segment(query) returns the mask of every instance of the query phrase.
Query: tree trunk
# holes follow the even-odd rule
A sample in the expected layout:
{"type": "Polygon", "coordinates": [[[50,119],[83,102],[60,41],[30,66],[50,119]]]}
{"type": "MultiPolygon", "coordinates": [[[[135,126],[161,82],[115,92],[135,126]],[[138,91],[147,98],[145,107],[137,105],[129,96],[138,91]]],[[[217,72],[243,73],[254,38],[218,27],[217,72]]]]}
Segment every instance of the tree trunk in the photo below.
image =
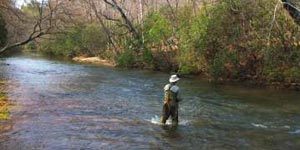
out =
{"type": "Polygon", "coordinates": [[[142,42],[144,45],[144,39],[143,30],[144,26],[143,21],[144,10],[142,0],[139,0],[139,5],[140,17],[138,18],[140,18],[139,22],[141,25],[142,31],[141,35],[142,33],[141,37],[142,35],[142,42]]]}
{"type": "Polygon", "coordinates": [[[135,28],[133,24],[125,14],[123,10],[118,4],[115,0],[112,0],[112,2],[107,1],[109,0],[104,0],[105,4],[106,3],[117,10],[120,14],[125,23],[126,26],[129,30],[136,39],[140,39],[140,35],[139,34],[135,28]]]}
{"type": "Polygon", "coordinates": [[[99,13],[93,0],[88,2],[90,3],[89,4],[92,8],[96,16],[96,17],[104,30],[104,31],[106,34],[110,44],[113,46],[113,51],[115,54],[119,54],[119,50],[118,50],[117,46],[116,46],[114,41],[115,41],[110,31],[106,26],[104,23],[104,22],[101,16],[99,16],[99,13]]]}

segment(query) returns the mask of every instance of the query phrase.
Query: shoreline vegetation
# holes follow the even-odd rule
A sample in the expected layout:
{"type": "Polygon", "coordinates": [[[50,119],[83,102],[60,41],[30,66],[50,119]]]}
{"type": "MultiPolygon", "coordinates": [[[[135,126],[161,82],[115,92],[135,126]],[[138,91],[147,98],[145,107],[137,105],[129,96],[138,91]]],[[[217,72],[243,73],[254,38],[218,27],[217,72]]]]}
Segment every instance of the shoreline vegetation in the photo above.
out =
{"type": "MultiPolygon", "coordinates": [[[[72,0],[61,4],[71,8],[67,18],[65,14],[55,16],[65,19],[72,18],[72,20],[60,22],[58,31],[53,27],[48,30],[57,34],[48,34],[42,38],[31,41],[23,48],[29,50],[36,50],[50,56],[54,55],[67,57],[77,62],[97,64],[114,67],[136,68],[175,73],[182,75],[188,75],[199,76],[216,83],[237,82],[248,83],[259,86],[286,89],[300,90],[300,30],[298,14],[287,10],[287,1],[292,4],[293,0],[286,1],[270,0],[251,1],[247,0],[215,1],[203,1],[196,4],[189,2],[183,2],[176,6],[170,3],[163,3],[157,6],[138,4],[145,7],[145,12],[136,11],[129,15],[125,11],[134,11],[125,7],[135,4],[128,1],[124,4],[116,3],[98,3],[109,6],[100,14],[96,3],[79,3],[88,6],[81,9],[89,8],[89,18],[77,12],[73,15],[71,6],[72,0]],[[108,17],[105,13],[114,15],[108,17]]],[[[22,11],[33,18],[40,13],[36,13],[35,5],[22,6],[22,11]]]]}
{"type": "MultiPolygon", "coordinates": [[[[243,85],[247,86],[266,87],[279,90],[288,90],[300,91],[300,83],[286,83],[276,82],[268,83],[264,81],[252,80],[247,80],[246,82],[245,80],[243,84],[243,85]]],[[[78,56],[80,57],[76,57],[72,58],[73,61],[84,64],[90,64],[103,66],[112,67],[118,67],[115,63],[108,60],[102,59],[96,56],[92,57],[78,56]]],[[[227,79],[220,79],[216,81],[210,78],[208,78],[204,76],[195,75],[191,75],[191,76],[195,77],[197,77],[197,76],[210,82],[214,82],[219,84],[234,83],[238,84],[239,83],[243,82],[243,81],[239,80],[227,79]]],[[[180,75],[179,73],[179,76],[186,76],[184,75],[180,75]]],[[[189,76],[190,74],[185,74],[189,76]]]]}
{"type": "MultiPolygon", "coordinates": [[[[0,121],[2,120],[6,120],[10,119],[9,108],[11,105],[11,104],[8,100],[7,95],[4,88],[5,84],[5,81],[0,79],[0,121]]],[[[1,128],[0,130],[1,132],[1,128]]]]}

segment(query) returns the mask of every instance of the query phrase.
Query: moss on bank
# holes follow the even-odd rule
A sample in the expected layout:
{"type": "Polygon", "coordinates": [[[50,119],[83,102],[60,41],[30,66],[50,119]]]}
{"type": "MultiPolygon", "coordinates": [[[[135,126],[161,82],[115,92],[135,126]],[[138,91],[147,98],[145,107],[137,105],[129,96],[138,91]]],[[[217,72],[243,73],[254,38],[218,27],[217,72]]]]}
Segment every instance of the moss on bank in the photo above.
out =
{"type": "Polygon", "coordinates": [[[0,79],[0,120],[6,120],[10,119],[9,107],[11,106],[11,105],[7,98],[7,93],[4,91],[5,81],[0,79]]]}

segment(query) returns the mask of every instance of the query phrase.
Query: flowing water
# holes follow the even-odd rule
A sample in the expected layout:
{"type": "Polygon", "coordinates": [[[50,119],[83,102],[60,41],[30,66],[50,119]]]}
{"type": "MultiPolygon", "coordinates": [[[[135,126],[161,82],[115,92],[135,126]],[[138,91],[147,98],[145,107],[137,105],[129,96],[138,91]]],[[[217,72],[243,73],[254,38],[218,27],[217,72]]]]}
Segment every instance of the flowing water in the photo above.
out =
{"type": "Polygon", "coordinates": [[[162,88],[167,83],[169,75],[164,73],[111,68],[102,66],[84,65],[63,61],[46,59],[39,56],[22,56],[0,58],[0,78],[6,78],[8,99],[14,105],[9,110],[9,119],[0,121],[0,150],[54,150],[71,149],[77,150],[86,149],[90,150],[107,149],[186,149],[207,150],[216,149],[220,150],[249,149],[261,150],[268,149],[296,150],[300,148],[300,92],[283,92],[258,88],[248,88],[237,85],[216,86],[201,80],[192,78],[184,78],[179,82],[184,100],[180,104],[179,116],[180,122],[178,127],[164,126],[159,124],[163,95],[162,88]]]}

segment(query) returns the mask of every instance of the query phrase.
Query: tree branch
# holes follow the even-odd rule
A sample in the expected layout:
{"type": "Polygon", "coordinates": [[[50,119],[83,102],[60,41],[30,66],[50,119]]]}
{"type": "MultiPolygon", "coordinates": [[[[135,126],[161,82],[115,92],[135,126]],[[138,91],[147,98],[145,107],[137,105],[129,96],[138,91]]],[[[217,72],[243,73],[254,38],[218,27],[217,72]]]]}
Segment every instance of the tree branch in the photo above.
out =
{"type": "Polygon", "coordinates": [[[111,34],[110,30],[106,27],[103,20],[99,14],[97,9],[93,0],[91,1],[87,1],[85,0],[91,7],[94,12],[96,16],[96,17],[100,23],[106,34],[108,40],[111,45],[112,43],[113,48],[113,52],[116,54],[119,54],[119,51],[115,43],[115,41],[111,34]]]}
{"type": "Polygon", "coordinates": [[[273,16],[273,17],[269,31],[268,38],[268,43],[269,45],[269,41],[271,36],[271,32],[273,28],[274,24],[274,21],[276,24],[276,15],[277,9],[279,5],[280,3],[281,5],[281,0],[278,0],[278,1],[274,9],[273,16]]]}
{"type": "MultiPolygon", "coordinates": [[[[10,43],[8,42],[5,46],[0,49],[0,54],[6,51],[7,50],[12,49],[12,48],[27,44],[28,43],[47,34],[52,34],[51,30],[55,27],[54,26],[52,22],[54,12],[58,10],[57,7],[57,6],[53,8],[49,3],[48,7],[49,5],[49,13],[45,14],[45,9],[47,9],[44,4],[45,2],[45,0],[44,0],[39,4],[35,4],[34,8],[35,6],[37,9],[38,15],[35,19],[34,24],[32,27],[32,31],[28,34],[27,38],[20,41],[19,42],[17,41],[14,43],[10,43]]],[[[11,8],[13,12],[16,11],[18,11],[13,8],[11,8]]],[[[20,28],[24,31],[28,30],[29,29],[24,29],[20,28]]],[[[19,34],[21,33],[16,33],[19,34]]]]}
{"type": "Polygon", "coordinates": [[[115,0],[112,0],[112,2],[107,1],[109,0],[104,0],[104,2],[108,4],[114,8],[117,9],[117,10],[120,14],[126,25],[128,25],[128,28],[131,33],[132,33],[135,38],[139,39],[140,37],[139,33],[137,31],[130,20],[128,18],[125,14],[123,10],[117,3],[115,0]]]}

